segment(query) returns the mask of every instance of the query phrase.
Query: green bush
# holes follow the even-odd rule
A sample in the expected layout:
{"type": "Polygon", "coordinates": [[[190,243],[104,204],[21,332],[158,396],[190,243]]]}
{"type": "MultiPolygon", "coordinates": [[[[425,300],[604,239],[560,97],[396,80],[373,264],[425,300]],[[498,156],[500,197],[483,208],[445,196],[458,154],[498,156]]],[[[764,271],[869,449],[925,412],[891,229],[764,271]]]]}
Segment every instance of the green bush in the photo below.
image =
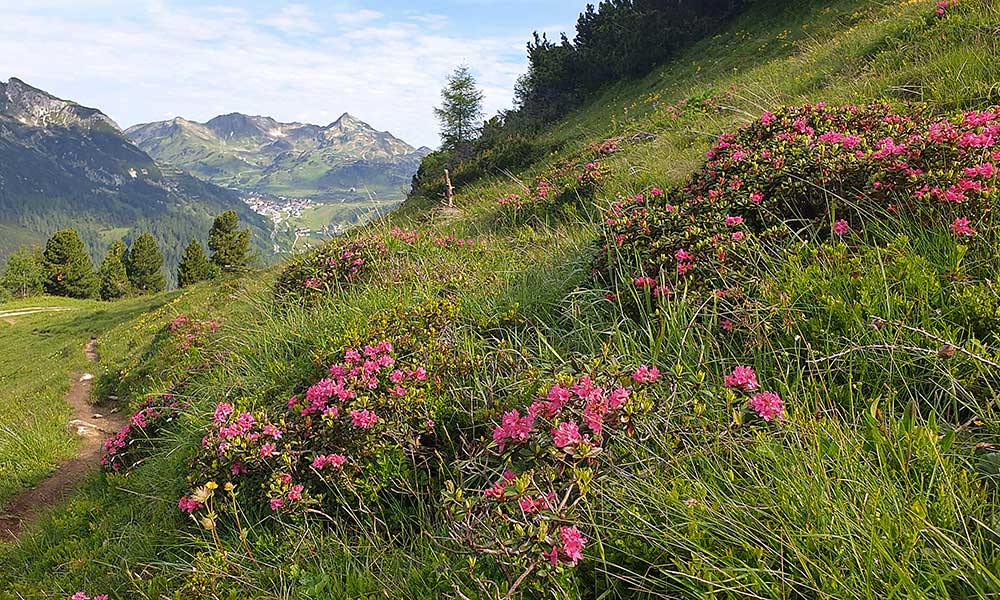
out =
{"type": "Polygon", "coordinates": [[[331,241],[290,260],[277,279],[274,286],[274,294],[276,298],[287,301],[308,302],[315,301],[332,290],[365,282],[377,271],[377,266],[386,253],[386,248],[382,241],[373,237],[351,239],[344,238],[331,241]]]}
{"type": "Polygon", "coordinates": [[[1000,134],[999,111],[963,112],[942,120],[915,110],[899,114],[885,106],[828,108],[823,104],[778,110],[733,133],[724,134],[708,153],[708,162],[681,188],[665,193],[657,189],[613,204],[605,218],[605,267],[622,270],[638,278],[651,278],[669,288],[688,286],[711,288],[723,286],[726,279],[751,270],[761,249],[749,242],[756,239],[767,247],[787,240],[826,238],[868,228],[878,229],[880,222],[893,215],[906,215],[927,226],[948,228],[956,238],[973,239],[999,197],[993,140],[1000,134]]]}

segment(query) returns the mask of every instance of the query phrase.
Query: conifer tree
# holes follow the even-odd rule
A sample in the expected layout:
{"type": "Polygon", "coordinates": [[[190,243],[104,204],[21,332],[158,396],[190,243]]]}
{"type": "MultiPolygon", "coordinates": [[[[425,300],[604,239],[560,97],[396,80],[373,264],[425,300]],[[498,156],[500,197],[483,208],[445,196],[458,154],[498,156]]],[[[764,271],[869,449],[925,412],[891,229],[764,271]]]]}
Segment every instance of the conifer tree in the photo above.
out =
{"type": "Polygon", "coordinates": [[[16,251],[10,256],[2,277],[0,277],[0,286],[7,290],[14,297],[24,298],[41,293],[46,279],[40,250],[23,248],[16,251]]]}
{"type": "Polygon", "coordinates": [[[212,252],[212,262],[223,271],[230,272],[242,270],[248,267],[252,259],[249,246],[250,238],[250,229],[239,229],[239,218],[235,211],[230,210],[218,215],[210,231],[209,238],[209,247],[212,252]]]}
{"type": "Polygon", "coordinates": [[[177,276],[179,287],[185,287],[201,281],[213,278],[217,267],[211,262],[205,254],[201,245],[197,240],[192,240],[186,248],[178,267],[177,276]]]}
{"type": "Polygon", "coordinates": [[[100,285],[100,296],[102,300],[114,300],[119,299],[127,295],[129,291],[129,282],[123,260],[126,252],[126,245],[118,239],[110,247],[106,256],[99,269],[100,285]]]}
{"type": "Polygon", "coordinates": [[[49,294],[79,298],[91,298],[97,294],[98,281],[93,269],[92,262],[84,244],[75,230],[65,229],[56,232],[47,242],[43,255],[43,264],[46,278],[45,289],[49,294]]]}
{"type": "Polygon", "coordinates": [[[132,289],[139,293],[156,293],[164,290],[166,285],[165,279],[161,270],[163,259],[156,241],[150,233],[146,232],[137,237],[133,243],[125,262],[127,276],[132,289]]]}
{"type": "Polygon", "coordinates": [[[433,110],[441,126],[441,136],[444,150],[452,153],[456,158],[460,159],[469,153],[471,141],[477,136],[482,126],[483,110],[483,93],[477,86],[476,81],[468,66],[459,66],[447,80],[447,85],[441,90],[442,106],[433,110]]]}

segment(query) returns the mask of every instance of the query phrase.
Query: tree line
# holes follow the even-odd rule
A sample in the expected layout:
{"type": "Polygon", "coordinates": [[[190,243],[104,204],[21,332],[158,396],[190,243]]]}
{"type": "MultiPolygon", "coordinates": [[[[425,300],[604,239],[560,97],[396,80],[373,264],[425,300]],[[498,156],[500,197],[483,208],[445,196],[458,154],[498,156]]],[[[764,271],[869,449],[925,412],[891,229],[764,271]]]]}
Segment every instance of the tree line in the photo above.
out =
{"type": "Polygon", "coordinates": [[[757,0],[605,0],[596,5],[589,4],[579,17],[573,39],[563,33],[558,42],[536,32],[527,46],[528,69],[514,87],[514,109],[501,112],[483,122],[482,95],[468,66],[459,67],[449,78],[442,92],[442,105],[434,111],[441,125],[441,149],[426,156],[413,180],[411,194],[416,196],[437,197],[444,195],[443,170],[450,169],[450,182],[460,185],[484,175],[517,170],[531,164],[556,148],[541,146],[537,140],[537,132],[593,98],[600,89],[615,81],[642,76],[721,28],[742,10],[757,0]]]}
{"type": "MultiPolygon", "coordinates": [[[[108,302],[130,296],[158,293],[166,289],[166,279],[163,272],[163,256],[156,238],[149,232],[141,233],[128,248],[122,240],[113,242],[99,267],[95,269],[85,244],[75,229],[65,229],[55,232],[43,248],[22,248],[11,255],[0,279],[0,292],[22,298],[43,293],[74,298],[99,298],[108,302]]],[[[238,215],[233,211],[227,211],[217,216],[210,231],[208,245],[212,257],[207,256],[201,244],[195,238],[187,245],[177,270],[178,286],[183,287],[218,277],[221,273],[242,271],[249,267],[256,259],[250,248],[250,230],[240,227],[238,215]]]]}
{"type": "Polygon", "coordinates": [[[598,6],[588,5],[577,21],[575,37],[571,40],[564,33],[557,42],[537,33],[527,47],[529,71],[520,78],[515,89],[515,111],[504,116],[509,120],[519,122],[522,127],[549,123],[563,116],[604,86],[622,79],[641,76],[717,30],[753,0],[603,0],[598,6]]]}

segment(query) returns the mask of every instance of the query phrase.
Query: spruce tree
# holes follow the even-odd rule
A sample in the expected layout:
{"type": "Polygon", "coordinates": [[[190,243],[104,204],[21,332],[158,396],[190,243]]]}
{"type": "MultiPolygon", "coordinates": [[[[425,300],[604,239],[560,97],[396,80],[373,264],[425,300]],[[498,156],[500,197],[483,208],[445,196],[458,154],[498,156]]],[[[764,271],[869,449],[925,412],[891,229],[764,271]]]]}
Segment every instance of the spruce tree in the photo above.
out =
{"type": "Polygon", "coordinates": [[[182,288],[198,282],[213,278],[216,270],[216,266],[210,262],[205,254],[201,245],[197,240],[192,240],[186,248],[178,267],[177,273],[178,285],[182,288]]]}
{"type": "Polygon", "coordinates": [[[250,229],[239,229],[239,218],[235,211],[230,210],[218,215],[210,231],[209,238],[209,247],[212,252],[212,262],[223,271],[230,272],[242,270],[248,267],[252,259],[249,246],[250,238],[250,229]]]}
{"type": "Polygon", "coordinates": [[[127,277],[132,289],[139,293],[156,293],[164,290],[166,286],[165,278],[161,270],[163,259],[156,241],[149,232],[141,234],[133,243],[125,262],[127,277]]]}
{"type": "Polygon", "coordinates": [[[45,273],[42,263],[42,257],[39,249],[18,249],[10,256],[2,277],[0,277],[0,287],[5,288],[13,297],[24,298],[42,293],[45,280],[45,273]]]}
{"type": "Polygon", "coordinates": [[[106,256],[99,269],[100,285],[100,296],[102,300],[114,300],[119,299],[127,295],[129,291],[129,283],[123,259],[126,252],[125,244],[119,240],[112,243],[106,256]]]}
{"type": "Polygon", "coordinates": [[[45,289],[49,294],[79,298],[89,298],[97,295],[98,281],[93,269],[93,265],[85,246],[74,229],[59,230],[47,241],[43,256],[43,264],[46,278],[45,289]]]}

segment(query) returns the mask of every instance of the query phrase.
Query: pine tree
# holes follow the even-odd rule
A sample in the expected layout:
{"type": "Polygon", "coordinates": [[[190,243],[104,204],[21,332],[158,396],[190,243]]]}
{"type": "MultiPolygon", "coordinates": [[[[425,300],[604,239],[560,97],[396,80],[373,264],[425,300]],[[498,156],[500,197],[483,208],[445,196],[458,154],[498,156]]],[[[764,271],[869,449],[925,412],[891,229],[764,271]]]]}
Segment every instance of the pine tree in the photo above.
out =
{"type": "Polygon", "coordinates": [[[112,243],[106,256],[99,269],[100,285],[100,296],[102,300],[114,300],[119,299],[127,295],[129,291],[129,282],[123,260],[126,252],[126,245],[119,240],[112,243]]]}
{"type": "Polygon", "coordinates": [[[97,294],[98,281],[93,269],[93,265],[84,244],[74,229],[59,230],[47,241],[43,256],[43,264],[46,278],[45,289],[49,294],[79,298],[91,298],[97,294]]]}
{"type": "Polygon", "coordinates": [[[198,282],[213,278],[217,269],[215,265],[209,261],[200,244],[197,240],[192,240],[186,248],[178,267],[177,273],[178,285],[182,288],[198,282]]]}
{"type": "Polygon", "coordinates": [[[45,281],[45,271],[43,267],[41,252],[37,249],[25,249],[18,249],[10,256],[2,277],[0,277],[0,285],[15,297],[24,298],[42,293],[45,281]]]}
{"type": "Polygon", "coordinates": [[[213,253],[211,261],[223,271],[230,272],[237,271],[247,268],[253,258],[250,254],[249,244],[250,240],[250,229],[239,229],[239,218],[235,211],[230,210],[221,214],[216,218],[209,235],[209,247],[213,253]]]}
{"type": "Polygon", "coordinates": [[[443,148],[460,159],[469,152],[471,142],[477,135],[482,125],[483,113],[482,103],[484,94],[477,86],[475,79],[468,66],[459,66],[448,79],[447,84],[441,91],[442,106],[433,110],[440,123],[443,148]]]}
{"type": "Polygon", "coordinates": [[[132,289],[139,293],[156,293],[164,290],[166,285],[165,279],[161,270],[163,259],[156,241],[149,232],[142,234],[135,239],[129,252],[125,264],[127,276],[132,289]]]}

